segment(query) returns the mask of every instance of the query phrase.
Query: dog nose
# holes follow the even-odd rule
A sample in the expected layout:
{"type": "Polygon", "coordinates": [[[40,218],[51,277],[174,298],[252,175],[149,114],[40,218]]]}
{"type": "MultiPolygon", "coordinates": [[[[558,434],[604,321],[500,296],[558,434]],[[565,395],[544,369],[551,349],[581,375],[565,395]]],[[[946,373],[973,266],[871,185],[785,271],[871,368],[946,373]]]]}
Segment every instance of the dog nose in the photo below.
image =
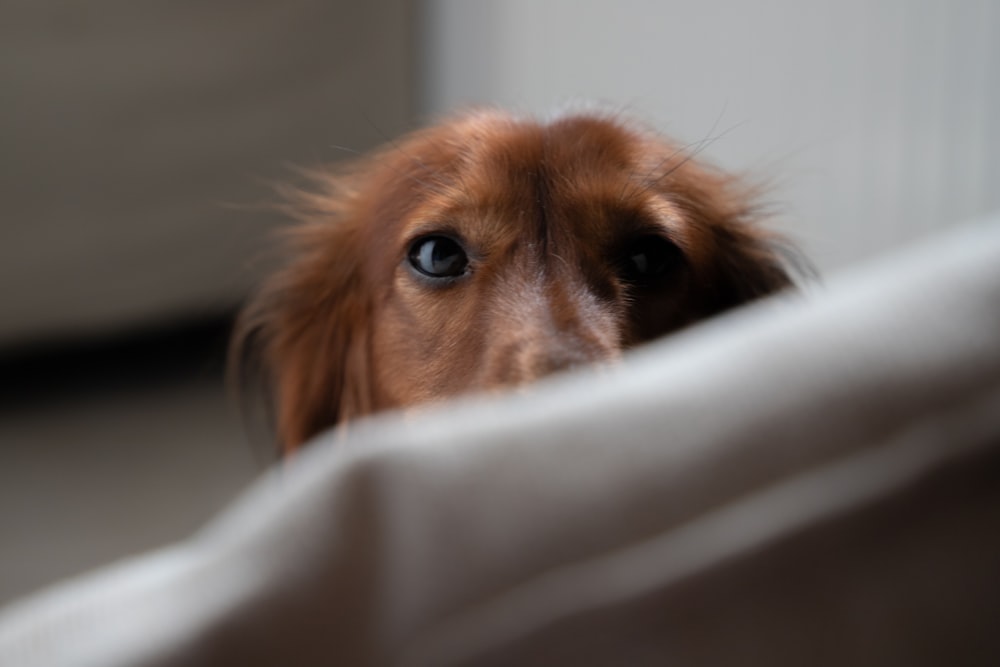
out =
{"type": "Polygon", "coordinates": [[[552,374],[615,359],[621,352],[621,331],[620,314],[595,297],[582,281],[570,275],[561,281],[547,280],[543,274],[542,279],[507,285],[503,302],[506,307],[498,311],[491,323],[490,334],[484,346],[483,364],[476,385],[498,387],[522,385],[552,374]]]}
{"type": "Polygon", "coordinates": [[[601,360],[603,355],[599,354],[580,345],[560,344],[536,351],[527,350],[522,364],[528,367],[533,374],[540,376],[552,373],[576,369],[601,360]]]}
{"type": "Polygon", "coordinates": [[[615,350],[588,341],[555,339],[546,341],[522,341],[509,345],[505,351],[493,360],[489,382],[507,386],[526,384],[555,373],[573,370],[612,359],[616,356],[615,350]]]}

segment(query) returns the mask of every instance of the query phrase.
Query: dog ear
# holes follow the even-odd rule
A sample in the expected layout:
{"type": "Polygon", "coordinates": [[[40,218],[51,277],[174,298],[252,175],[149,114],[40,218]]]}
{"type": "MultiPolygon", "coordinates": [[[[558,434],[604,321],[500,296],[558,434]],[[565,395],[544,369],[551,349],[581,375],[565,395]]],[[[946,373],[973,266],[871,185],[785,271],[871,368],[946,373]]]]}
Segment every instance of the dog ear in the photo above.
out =
{"type": "Polygon", "coordinates": [[[721,311],[738,306],[789,288],[794,285],[788,267],[795,262],[792,257],[794,252],[788,244],[779,237],[761,230],[754,222],[743,217],[735,217],[713,225],[712,229],[717,253],[707,282],[717,309],[721,311]]]}
{"type": "Polygon", "coordinates": [[[692,226],[696,241],[691,244],[692,266],[699,301],[705,310],[705,315],[712,315],[794,286],[790,269],[799,269],[803,264],[793,247],[781,237],[759,227],[758,220],[765,217],[759,204],[760,190],[748,186],[739,179],[685,159],[675,168],[670,168],[667,196],[682,212],[692,226]]]}
{"type": "Polygon", "coordinates": [[[290,254],[285,266],[267,281],[240,314],[231,351],[231,364],[241,369],[241,376],[255,376],[274,404],[276,434],[284,454],[290,453],[318,432],[371,409],[369,326],[372,305],[363,274],[361,235],[366,231],[356,194],[345,175],[312,173],[309,178],[320,187],[307,190],[283,190],[287,204],[280,208],[299,222],[283,233],[280,246],[290,254]]]}
{"type": "Polygon", "coordinates": [[[300,170],[307,183],[302,187],[279,187],[284,203],[275,208],[296,223],[283,232],[279,247],[287,253],[283,268],[270,278],[245,308],[239,320],[231,353],[231,365],[259,378],[275,411],[276,433],[285,453],[293,451],[318,432],[382,408],[373,383],[372,330],[376,304],[382,298],[397,264],[391,242],[396,236],[399,224],[419,201],[418,194],[436,190],[428,161],[436,157],[435,170],[453,163],[453,149],[434,132],[423,132],[335,169],[300,170]]]}

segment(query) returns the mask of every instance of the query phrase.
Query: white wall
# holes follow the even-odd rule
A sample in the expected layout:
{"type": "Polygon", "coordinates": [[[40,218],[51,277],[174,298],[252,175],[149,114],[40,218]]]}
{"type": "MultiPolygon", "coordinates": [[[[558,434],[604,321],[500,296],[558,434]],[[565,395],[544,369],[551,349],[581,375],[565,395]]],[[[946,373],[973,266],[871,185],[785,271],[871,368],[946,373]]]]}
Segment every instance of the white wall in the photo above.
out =
{"type": "Polygon", "coordinates": [[[267,264],[258,260],[271,241],[267,233],[282,217],[257,205],[276,199],[269,183],[290,180],[289,164],[312,164],[344,157],[333,145],[365,149],[404,129],[411,114],[411,28],[406,0],[337,3],[324,0],[206,0],[199,2],[108,0],[81,3],[77,0],[0,2],[0,346],[80,335],[103,335],[111,331],[224,312],[242,298],[267,264]]]}
{"type": "Polygon", "coordinates": [[[1000,207],[1000,3],[995,0],[765,0],[620,0],[601,2],[582,0],[430,0],[426,1],[423,111],[430,116],[470,103],[493,103],[541,113],[569,100],[594,99],[630,109],[680,140],[697,141],[710,134],[722,135],[704,154],[729,169],[746,170],[775,184],[769,199],[781,208],[780,228],[788,229],[823,270],[853,261],[899,242],[1000,207]]]}

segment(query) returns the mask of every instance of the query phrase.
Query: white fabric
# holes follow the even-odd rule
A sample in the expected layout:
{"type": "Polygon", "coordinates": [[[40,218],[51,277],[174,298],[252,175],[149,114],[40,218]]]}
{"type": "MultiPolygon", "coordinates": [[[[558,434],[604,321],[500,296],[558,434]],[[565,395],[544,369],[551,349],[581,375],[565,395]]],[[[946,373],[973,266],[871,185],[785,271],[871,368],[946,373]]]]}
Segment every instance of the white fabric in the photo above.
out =
{"type": "Polygon", "coordinates": [[[638,351],[617,367],[564,376],[498,400],[477,400],[376,420],[318,439],[299,457],[270,473],[200,534],[183,543],[43,592],[0,612],[0,665],[523,665],[860,665],[986,664],[1000,660],[1000,642],[993,627],[1000,606],[1000,307],[1000,221],[995,219],[836,278],[815,295],[771,300],[638,351]]]}

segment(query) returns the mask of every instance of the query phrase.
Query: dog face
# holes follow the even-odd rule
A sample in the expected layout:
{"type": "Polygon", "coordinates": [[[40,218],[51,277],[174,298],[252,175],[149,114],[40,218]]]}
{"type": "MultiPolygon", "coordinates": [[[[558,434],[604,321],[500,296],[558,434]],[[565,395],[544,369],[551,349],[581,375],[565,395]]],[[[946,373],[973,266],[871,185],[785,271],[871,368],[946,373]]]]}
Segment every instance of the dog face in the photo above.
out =
{"type": "Polygon", "coordinates": [[[687,152],[647,131],[609,117],[583,114],[542,123],[484,110],[413,135],[341,174],[317,176],[320,191],[298,196],[296,210],[303,222],[291,232],[292,258],[247,312],[242,329],[259,333],[263,360],[277,391],[279,436],[289,449],[330,425],[379,410],[417,404],[465,393],[520,385],[556,371],[616,358],[624,350],[789,285],[789,279],[767,238],[751,224],[752,203],[734,180],[695,163],[687,152]]]}

